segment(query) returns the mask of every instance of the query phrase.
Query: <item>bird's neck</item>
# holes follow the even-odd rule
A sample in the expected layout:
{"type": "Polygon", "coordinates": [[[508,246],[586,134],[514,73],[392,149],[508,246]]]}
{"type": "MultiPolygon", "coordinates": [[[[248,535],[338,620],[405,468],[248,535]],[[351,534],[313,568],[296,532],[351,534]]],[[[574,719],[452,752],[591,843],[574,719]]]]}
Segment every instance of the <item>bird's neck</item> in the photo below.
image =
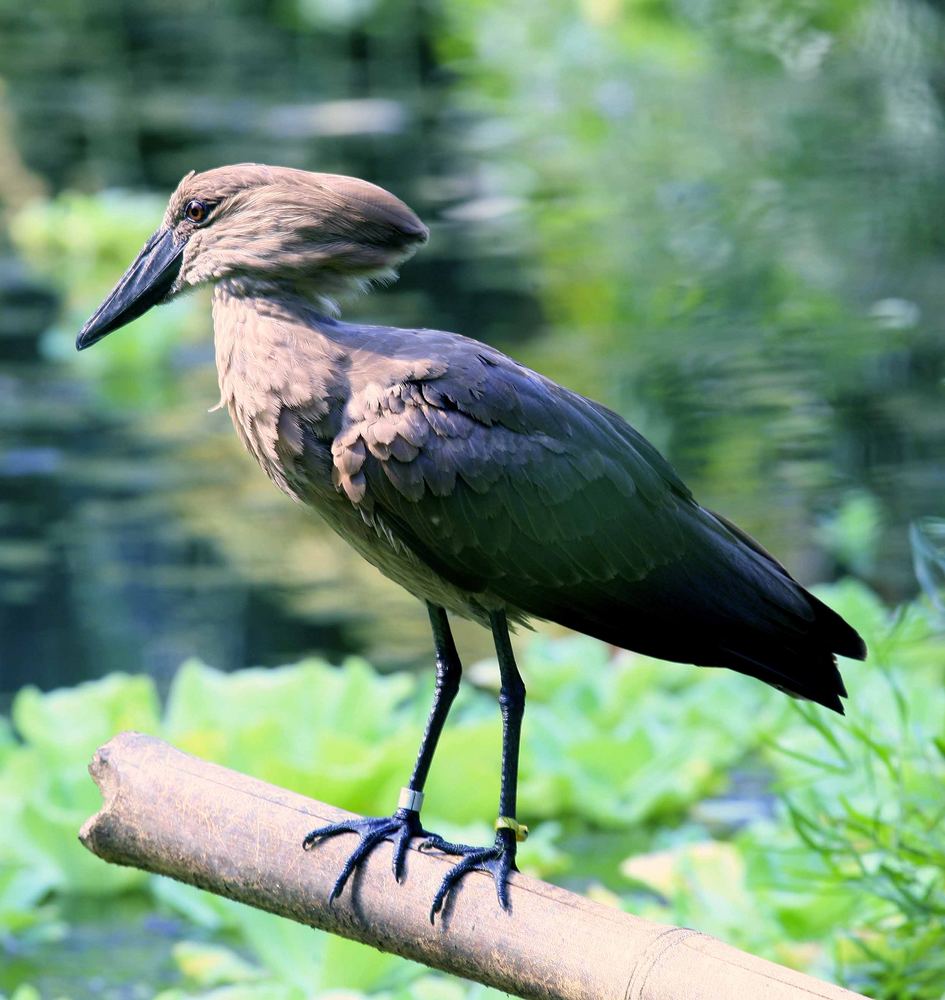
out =
{"type": "Polygon", "coordinates": [[[346,275],[333,276],[329,273],[314,272],[308,275],[296,274],[288,281],[256,274],[236,274],[216,281],[215,291],[231,299],[242,299],[248,301],[270,302],[283,308],[293,307],[325,317],[336,317],[340,311],[338,300],[340,296],[363,290],[365,281],[346,275]]]}
{"type": "Polygon", "coordinates": [[[303,412],[312,423],[330,422],[338,393],[336,382],[345,367],[345,348],[332,335],[339,325],[317,313],[307,300],[288,294],[267,293],[257,288],[247,295],[244,289],[222,281],[216,285],[213,298],[214,337],[221,406],[227,407],[241,440],[271,478],[286,492],[293,492],[284,478],[285,444],[280,438],[280,419],[285,408],[303,412]]]}

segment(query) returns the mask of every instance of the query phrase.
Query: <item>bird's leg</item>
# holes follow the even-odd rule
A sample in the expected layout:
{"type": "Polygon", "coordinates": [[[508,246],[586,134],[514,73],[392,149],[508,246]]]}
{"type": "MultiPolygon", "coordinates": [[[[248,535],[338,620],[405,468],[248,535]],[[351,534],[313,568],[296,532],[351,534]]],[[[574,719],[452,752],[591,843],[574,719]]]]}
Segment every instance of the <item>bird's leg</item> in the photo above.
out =
{"type": "Polygon", "coordinates": [[[516,819],[518,769],[520,738],[526,691],[515,662],[505,612],[494,612],[490,618],[499,664],[501,683],[499,701],[502,718],[502,760],[499,813],[496,823],[496,837],[493,846],[480,848],[448,843],[435,836],[428,838],[423,847],[432,847],[448,853],[463,855],[462,859],[446,874],[433,900],[430,915],[431,923],[442,908],[449,894],[462,877],[469,871],[480,870],[493,875],[499,902],[503,909],[509,910],[508,881],[510,871],[517,870],[515,859],[518,842],[527,836],[527,827],[520,825],[516,819]]]}
{"type": "Polygon", "coordinates": [[[423,799],[423,789],[441,732],[459,687],[461,676],[461,665],[445,611],[442,607],[428,604],[436,655],[436,674],[434,698],[410,781],[401,791],[398,807],[392,816],[358,818],[329,825],[312,831],[304,839],[303,848],[310,851],[318,840],[347,832],[356,833],[361,840],[349,856],[332,889],[330,900],[337,898],[355,869],[380,842],[390,840],[394,845],[392,863],[393,873],[398,882],[402,880],[407,849],[412,838],[427,835],[420,822],[420,810],[423,799]]]}

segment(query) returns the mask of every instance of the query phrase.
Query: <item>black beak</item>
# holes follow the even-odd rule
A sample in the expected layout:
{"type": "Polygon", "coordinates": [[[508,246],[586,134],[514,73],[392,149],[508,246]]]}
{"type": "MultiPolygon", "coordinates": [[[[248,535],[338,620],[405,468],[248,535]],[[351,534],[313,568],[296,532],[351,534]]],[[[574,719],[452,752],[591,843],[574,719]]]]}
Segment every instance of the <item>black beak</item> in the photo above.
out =
{"type": "Polygon", "coordinates": [[[166,229],[157,231],[149,240],[135,260],[102,304],[80,331],[76,341],[77,350],[85,349],[115,330],[140,316],[166,297],[180,270],[185,245],[175,243],[173,231],[166,229]]]}

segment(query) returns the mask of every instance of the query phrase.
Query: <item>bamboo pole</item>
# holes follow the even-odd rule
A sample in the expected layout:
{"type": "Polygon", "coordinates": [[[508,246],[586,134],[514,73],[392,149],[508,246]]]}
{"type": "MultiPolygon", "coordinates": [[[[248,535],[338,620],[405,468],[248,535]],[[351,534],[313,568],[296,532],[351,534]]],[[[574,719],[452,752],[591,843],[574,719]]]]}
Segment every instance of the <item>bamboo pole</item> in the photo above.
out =
{"type": "Polygon", "coordinates": [[[653,923],[517,873],[510,881],[511,914],[499,909],[491,876],[476,872],[466,877],[434,927],[428,919],[429,903],[452,858],[411,848],[405,881],[398,885],[392,877],[390,844],[376,849],[333,906],[327,903],[333,881],[353,842],[349,835],[338,836],[304,853],[300,843],[309,829],[351,815],[341,810],[190,756],[155,738],[126,731],[98,750],[89,768],[103,795],[104,807],[81,828],[80,841],[104,860],[166,875],[240,901],[494,987],[520,997],[547,1000],[853,1000],[860,995],[746,954],[696,931],[653,923]]]}

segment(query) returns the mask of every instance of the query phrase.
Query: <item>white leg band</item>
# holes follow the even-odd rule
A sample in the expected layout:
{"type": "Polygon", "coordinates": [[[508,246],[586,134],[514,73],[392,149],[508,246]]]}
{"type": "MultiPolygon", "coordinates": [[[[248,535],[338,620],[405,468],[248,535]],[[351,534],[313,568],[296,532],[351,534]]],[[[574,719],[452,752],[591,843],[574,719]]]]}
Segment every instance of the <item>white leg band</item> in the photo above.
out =
{"type": "Polygon", "coordinates": [[[423,792],[412,789],[404,786],[400,791],[398,803],[398,808],[411,810],[419,813],[423,804],[424,796],[423,792]]]}

